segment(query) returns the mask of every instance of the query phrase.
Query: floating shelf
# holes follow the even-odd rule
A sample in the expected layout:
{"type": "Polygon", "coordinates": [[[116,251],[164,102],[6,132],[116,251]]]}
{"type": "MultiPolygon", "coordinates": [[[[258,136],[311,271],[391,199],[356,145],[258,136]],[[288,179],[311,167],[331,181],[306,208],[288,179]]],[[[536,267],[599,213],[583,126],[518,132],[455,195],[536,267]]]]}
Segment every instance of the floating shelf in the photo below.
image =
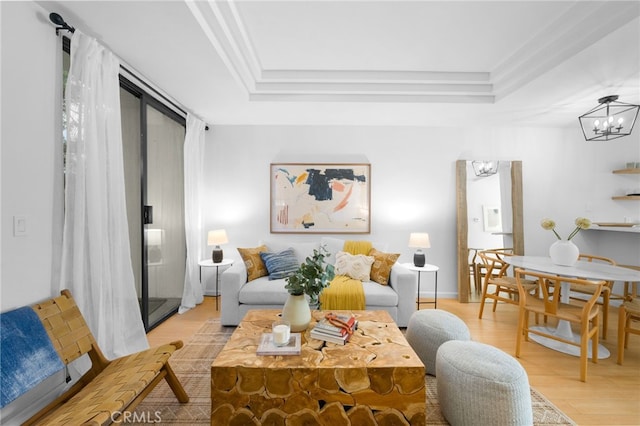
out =
{"type": "Polygon", "coordinates": [[[640,200],[640,195],[635,195],[631,196],[613,196],[612,199],[615,200],[640,200]]]}
{"type": "Polygon", "coordinates": [[[614,170],[613,173],[616,174],[640,174],[640,168],[626,168],[628,169],[624,169],[614,170]]]}

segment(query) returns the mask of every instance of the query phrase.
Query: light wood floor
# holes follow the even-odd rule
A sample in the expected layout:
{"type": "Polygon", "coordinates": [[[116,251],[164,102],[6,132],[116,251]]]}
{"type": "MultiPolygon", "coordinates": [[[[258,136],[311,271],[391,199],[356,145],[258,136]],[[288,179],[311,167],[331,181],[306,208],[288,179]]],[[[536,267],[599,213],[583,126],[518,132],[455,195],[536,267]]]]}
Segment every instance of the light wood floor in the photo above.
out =
{"type": "MultiPolygon", "coordinates": [[[[560,353],[531,342],[524,342],[519,360],[528,373],[530,384],[549,399],[579,425],[640,425],[640,336],[631,336],[631,342],[625,353],[624,365],[616,365],[617,308],[610,308],[608,339],[602,342],[611,352],[611,357],[594,364],[589,361],[587,383],[579,382],[579,358],[560,353]]],[[[517,307],[501,304],[494,314],[488,304],[482,321],[477,318],[479,303],[462,304],[450,299],[438,299],[438,308],[452,312],[465,321],[471,331],[472,339],[493,345],[513,356],[515,349],[515,334],[517,319],[517,307]]],[[[204,303],[181,315],[175,315],[148,334],[149,343],[153,346],[179,339],[187,342],[192,334],[197,331],[206,319],[220,317],[215,308],[215,297],[205,297],[204,303]]],[[[432,309],[433,305],[422,305],[422,309],[432,309]]]]}

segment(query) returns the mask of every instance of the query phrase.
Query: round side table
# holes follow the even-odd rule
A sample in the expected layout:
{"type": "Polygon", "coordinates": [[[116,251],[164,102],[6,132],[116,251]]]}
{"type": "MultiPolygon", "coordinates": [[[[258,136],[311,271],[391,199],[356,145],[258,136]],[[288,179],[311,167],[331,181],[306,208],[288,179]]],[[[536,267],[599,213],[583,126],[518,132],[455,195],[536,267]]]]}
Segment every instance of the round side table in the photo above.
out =
{"type": "Polygon", "coordinates": [[[410,262],[401,264],[410,270],[418,272],[418,284],[417,307],[419,311],[421,304],[434,304],[434,308],[437,309],[437,279],[439,268],[438,266],[430,264],[425,264],[424,266],[420,267],[415,266],[414,264],[410,262]],[[435,275],[434,302],[420,302],[420,284],[421,276],[422,272],[433,272],[435,275]]]}
{"type": "Polygon", "coordinates": [[[217,268],[216,269],[216,310],[218,310],[219,290],[219,268],[223,266],[229,266],[234,263],[234,259],[223,259],[220,263],[215,263],[210,259],[200,260],[198,264],[200,268],[199,273],[200,271],[199,279],[202,284],[202,268],[213,267],[217,268]]]}

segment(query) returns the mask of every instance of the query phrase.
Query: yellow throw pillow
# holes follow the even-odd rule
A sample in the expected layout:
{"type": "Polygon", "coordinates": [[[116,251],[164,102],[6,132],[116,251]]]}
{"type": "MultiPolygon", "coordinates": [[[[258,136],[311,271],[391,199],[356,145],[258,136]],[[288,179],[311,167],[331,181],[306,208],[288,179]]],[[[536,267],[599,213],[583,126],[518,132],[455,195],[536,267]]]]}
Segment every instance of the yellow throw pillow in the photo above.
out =
{"type": "Polygon", "coordinates": [[[388,285],[391,269],[401,254],[386,253],[378,251],[373,247],[369,253],[374,259],[371,269],[371,280],[383,285],[388,285]]]}
{"type": "Polygon", "coordinates": [[[374,261],[373,257],[361,254],[357,255],[352,255],[343,251],[341,251],[336,254],[335,271],[335,275],[346,275],[356,280],[365,281],[370,280],[370,276],[371,266],[374,261]]]}
{"type": "Polygon", "coordinates": [[[248,276],[248,281],[251,281],[260,277],[269,275],[267,269],[259,253],[268,251],[267,246],[263,245],[255,248],[237,248],[245,264],[248,276]]]}

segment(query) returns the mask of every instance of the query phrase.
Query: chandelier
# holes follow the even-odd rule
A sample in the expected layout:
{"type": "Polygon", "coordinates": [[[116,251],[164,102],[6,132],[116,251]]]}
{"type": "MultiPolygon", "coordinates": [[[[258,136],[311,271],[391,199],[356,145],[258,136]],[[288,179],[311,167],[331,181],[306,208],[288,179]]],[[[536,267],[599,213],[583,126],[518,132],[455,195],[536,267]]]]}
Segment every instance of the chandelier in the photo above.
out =
{"type": "Polygon", "coordinates": [[[483,161],[473,160],[472,163],[475,175],[479,177],[485,177],[493,175],[497,173],[498,169],[499,161],[483,161]]]}
{"type": "Polygon", "coordinates": [[[590,141],[594,140],[605,141],[630,135],[637,117],[640,106],[616,101],[618,98],[617,94],[603,97],[598,100],[599,105],[588,112],[579,117],[582,130],[586,140],[590,141]]]}

